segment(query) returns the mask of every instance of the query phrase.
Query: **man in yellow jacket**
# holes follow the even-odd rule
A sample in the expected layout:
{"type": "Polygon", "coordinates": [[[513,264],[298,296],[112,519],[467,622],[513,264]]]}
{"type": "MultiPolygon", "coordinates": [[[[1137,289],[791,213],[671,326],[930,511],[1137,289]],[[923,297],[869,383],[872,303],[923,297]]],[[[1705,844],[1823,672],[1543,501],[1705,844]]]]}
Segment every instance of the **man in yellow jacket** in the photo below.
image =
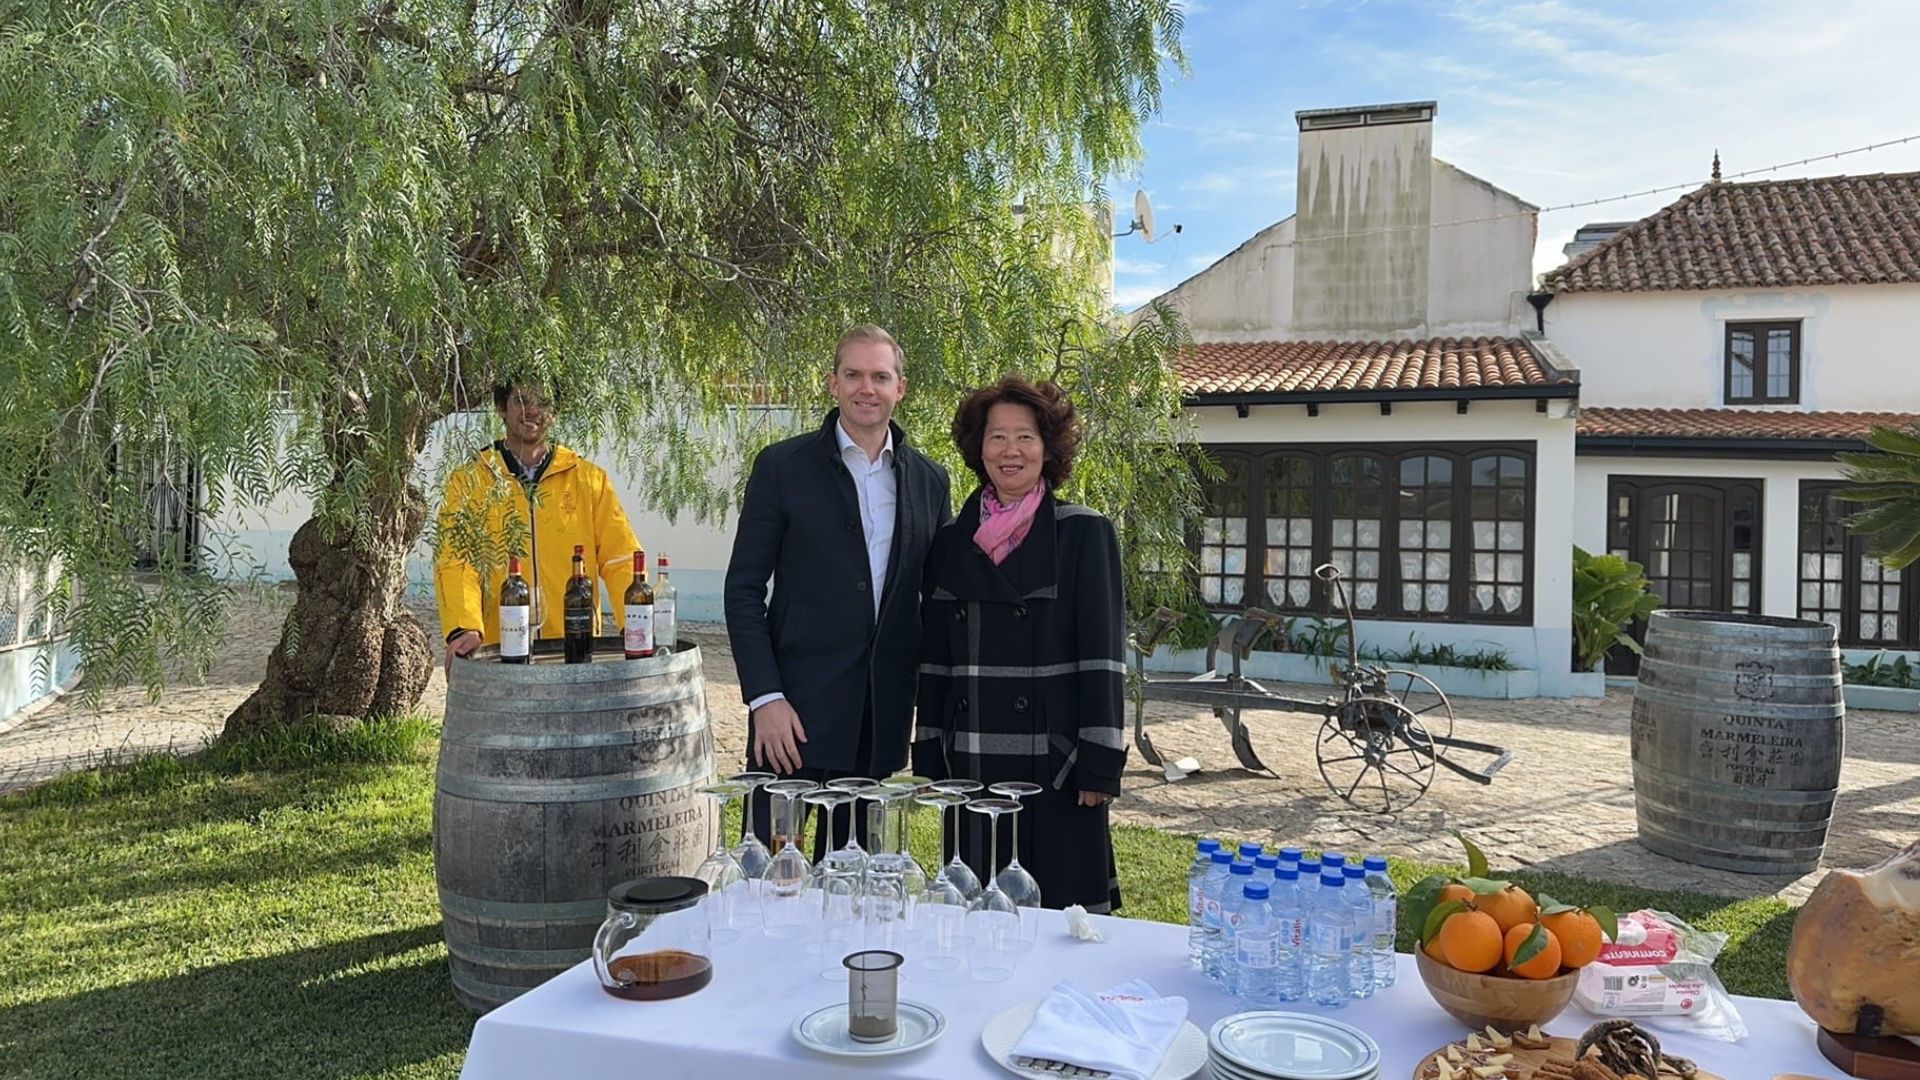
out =
{"type": "Polygon", "coordinates": [[[435,575],[448,669],[456,657],[469,657],[480,645],[499,643],[498,595],[510,555],[520,554],[533,597],[533,624],[537,637],[561,638],[563,601],[574,546],[584,545],[589,576],[597,577],[605,592],[596,596],[596,634],[601,594],[617,606],[632,580],[632,556],[639,544],[606,472],[566,447],[555,445],[548,438],[556,410],[552,396],[537,384],[519,383],[494,387],[494,402],[504,424],[504,436],[450,476],[440,513],[435,575]]]}

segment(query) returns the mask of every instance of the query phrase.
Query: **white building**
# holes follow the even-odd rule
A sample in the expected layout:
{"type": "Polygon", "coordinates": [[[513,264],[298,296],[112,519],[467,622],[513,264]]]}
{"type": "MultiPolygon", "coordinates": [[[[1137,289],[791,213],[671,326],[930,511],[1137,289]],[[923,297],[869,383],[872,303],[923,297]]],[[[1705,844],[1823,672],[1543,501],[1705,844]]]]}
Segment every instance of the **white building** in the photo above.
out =
{"type": "Polygon", "coordinates": [[[1618,551],[1646,565],[1656,592],[1674,606],[1829,619],[1839,626],[1843,645],[1864,649],[1920,647],[1920,607],[1912,595],[1914,572],[1887,573],[1839,523],[1851,509],[1828,498],[1841,476],[1835,453],[1866,448],[1864,438],[1875,424],[1910,426],[1920,421],[1920,382],[1911,375],[1920,357],[1911,329],[1920,313],[1920,173],[1745,183],[1711,182],[1645,219],[1629,224],[1543,279],[1547,337],[1582,369],[1573,537],[1585,548],[1618,551]]]}
{"type": "Polygon", "coordinates": [[[1537,207],[1431,156],[1434,102],[1300,112],[1298,210],[1161,298],[1183,312],[1197,344],[1180,361],[1189,417],[1226,476],[1206,491],[1210,514],[1197,535],[1201,598],[1220,613],[1257,605],[1290,616],[1332,615],[1335,609],[1310,577],[1313,566],[1332,561],[1350,578],[1363,645],[1402,651],[1410,644],[1503,652],[1550,696],[1570,693],[1570,602],[1575,414],[1582,374],[1537,334],[1526,333],[1537,207]]]}

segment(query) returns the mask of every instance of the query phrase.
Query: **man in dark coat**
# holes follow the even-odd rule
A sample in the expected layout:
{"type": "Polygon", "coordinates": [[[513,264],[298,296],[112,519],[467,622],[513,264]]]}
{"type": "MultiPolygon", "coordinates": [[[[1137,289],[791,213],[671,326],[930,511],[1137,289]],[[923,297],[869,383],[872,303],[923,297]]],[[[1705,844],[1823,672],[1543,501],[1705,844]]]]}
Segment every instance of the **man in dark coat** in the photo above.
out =
{"type": "MultiPolygon", "coordinates": [[[[921,636],[919,594],[924,558],[936,531],[951,518],[950,486],[945,470],[912,448],[891,416],[907,389],[901,349],[883,328],[863,325],[847,332],[838,343],[830,388],[838,404],[817,432],[793,437],[762,450],[753,463],[724,585],[726,619],[743,697],[750,708],[748,766],[788,777],[822,780],[854,775],[883,778],[906,765],[921,636]]],[[[767,799],[755,799],[755,828],[766,837],[767,799]]]]}

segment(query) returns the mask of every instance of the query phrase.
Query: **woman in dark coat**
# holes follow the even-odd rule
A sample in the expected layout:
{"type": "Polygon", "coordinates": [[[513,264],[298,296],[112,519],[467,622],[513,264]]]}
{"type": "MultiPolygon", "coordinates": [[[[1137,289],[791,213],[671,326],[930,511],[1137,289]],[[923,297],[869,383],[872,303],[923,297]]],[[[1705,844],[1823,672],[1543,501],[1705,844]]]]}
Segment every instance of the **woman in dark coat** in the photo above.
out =
{"type": "MultiPolygon", "coordinates": [[[[1121,906],[1107,803],[1120,792],[1125,757],[1122,571],[1115,529],[1099,512],[1058,500],[1053,491],[1068,478],[1081,435],[1076,409],[1057,385],[1010,376],[968,397],[957,409],[952,433],[967,465],[982,482],[954,521],[937,533],[927,560],[923,598],[924,648],[918,688],[913,767],[921,776],[1031,782],[1042,787],[1018,816],[1019,860],[1038,882],[1044,907],[1109,912],[1121,906]]],[[[987,818],[963,811],[962,856],[987,881],[987,818]]],[[[1010,860],[1011,821],[1000,824],[999,866],[1010,860]]]]}

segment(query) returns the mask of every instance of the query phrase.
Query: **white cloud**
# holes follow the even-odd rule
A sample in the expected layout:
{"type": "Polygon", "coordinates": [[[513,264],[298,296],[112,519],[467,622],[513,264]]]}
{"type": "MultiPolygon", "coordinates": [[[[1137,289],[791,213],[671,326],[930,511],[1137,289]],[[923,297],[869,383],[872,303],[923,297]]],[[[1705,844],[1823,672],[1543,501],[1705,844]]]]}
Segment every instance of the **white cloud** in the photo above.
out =
{"type": "Polygon", "coordinates": [[[1114,295],[1114,305],[1124,310],[1132,311],[1169,290],[1167,286],[1154,284],[1134,284],[1116,287],[1114,295]]]}

